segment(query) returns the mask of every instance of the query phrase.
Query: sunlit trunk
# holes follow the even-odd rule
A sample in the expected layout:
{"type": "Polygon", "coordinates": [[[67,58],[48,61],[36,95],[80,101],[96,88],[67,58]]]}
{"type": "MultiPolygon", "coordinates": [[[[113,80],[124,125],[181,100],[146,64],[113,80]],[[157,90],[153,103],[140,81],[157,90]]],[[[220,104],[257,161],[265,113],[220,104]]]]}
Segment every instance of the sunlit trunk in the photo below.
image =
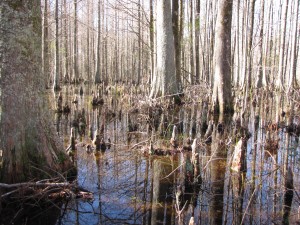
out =
{"type": "Polygon", "coordinates": [[[174,55],[175,54],[172,27],[171,4],[170,0],[158,0],[157,3],[157,63],[155,76],[153,82],[151,86],[151,90],[150,97],[154,98],[162,96],[178,94],[178,82],[176,78],[175,64],[175,60],[174,55]]]}
{"type": "Polygon", "coordinates": [[[278,75],[276,81],[276,87],[281,90],[283,87],[284,72],[285,70],[284,61],[286,50],[286,46],[285,48],[286,42],[285,43],[286,34],[287,14],[289,2],[289,0],[283,0],[282,10],[281,21],[280,34],[279,61],[278,75]]]}
{"type": "Polygon", "coordinates": [[[99,84],[101,81],[101,58],[100,54],[101,40],[101,0],[98,0],[98,24],[97,41],[97,55],[96,68],[96,72],[94,80],[95,84],[99,84]]]}
{"type": "Polygon", "coordinates": [[[74,48],[73,50],[74,54],[73,77],[73,81],[74,83],[78,83],[79,81],[78,61],[78,27],[78,23],[77,19],[78,15],[77,8],[77,1],[79,0],[74,0],[74,35],[73,33],[74,38],[73,42],[74,48]]]}
{"type": "Polygon", "coordinates": [[[233,4],[231,0],[221,0],[219,3],[219,8],[216,25],[216,31],[214,51],[214,58],[215,70],[214,74],[213,99],[213,105],[214,111],[217,111],[221,113],[231,112],[233,109],[232,101],[231,84],[231,66],[230,62],[231,56],[231,32],[232,10],[232,4],[233,4]]]}

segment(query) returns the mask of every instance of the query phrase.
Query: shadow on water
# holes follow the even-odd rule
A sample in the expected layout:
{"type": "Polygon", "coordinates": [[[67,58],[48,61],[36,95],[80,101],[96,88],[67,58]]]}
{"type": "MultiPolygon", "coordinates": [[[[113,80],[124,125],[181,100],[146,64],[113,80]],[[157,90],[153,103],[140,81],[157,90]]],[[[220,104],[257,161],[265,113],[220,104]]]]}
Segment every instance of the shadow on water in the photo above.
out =
{"type": "Polygon", "coordinates": [[[56,114],[53,120],[60,135],[67,147],[70,143],[70,131],[72,126],[75,130],[77,151],[74,161],[78,169],[78,184],[94,193],[94,200],[89,202],[78,199],[70,202],[64,206],[57,224],[179,224],[188,224],[192,216],[196,224],[266,224],[295,223],[298,219],[299,198],[293,195],[299,185],[299,149],[297,129],[299,122],[299,111],[284,117],[277,111],[285,108],[292,107],[292,103],[284,97],[277,97],[275,102],[267,93],[255,98],[255,103],[250,104],[248,111],[243,110],[242,102],[237,101],[238,106],[237,114],[232,118],[211,118],[208,112],[208,104],[205,100],[178,108],[170,108],[157,104],[149,108],[140,105],[127,95],[121,99],[112,93],[105,96],[105,103],[95,107],[91,106],[91,96],[84,95],[78,98],[78,104],[71,103],[76,89],[70,90],[62,95],[71,107],[70,115],[56,114]],[[111,140],[110,148],[96,154],[87,151],[87,146],[92,145],[92,141],[97,133],[106,143],[111,140]],[[177,130],[178,152],[171,149],[170,140],[174,124],[177,130]],[[197,138],[196,150],[194,155],[186,144],[187,138],[197,138]],[[79,117],[82,113],[84,108],[85,127],[81,125],[79,117]],[[148,149],[152,144],[157,155],[149,155],[148,149]],[[272,107],[279,104],[283,107],[272,107]]]}

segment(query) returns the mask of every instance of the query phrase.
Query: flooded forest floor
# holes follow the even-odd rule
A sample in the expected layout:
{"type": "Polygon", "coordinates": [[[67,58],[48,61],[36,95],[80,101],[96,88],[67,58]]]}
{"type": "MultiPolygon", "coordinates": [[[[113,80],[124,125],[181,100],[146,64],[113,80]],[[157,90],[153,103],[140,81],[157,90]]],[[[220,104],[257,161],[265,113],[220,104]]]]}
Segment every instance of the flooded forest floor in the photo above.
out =
{"type": "MultiPolygon", "coordinates": [[[[74,138],[76,147],[70,154],[78,170],[77,183],[94,194],[93,201],[85,201],[81,199],[73,200],[64,205],[57,224],[188,224],[193,216],[195,224],[294,224],[299,221],[299,177],[300,160],[299,155],[300,111],[299,92],[295,91],[290,98],[285,94],[262,91],[253,94],[249,97],[243,97],[242,93],[236,92],[234,101],[235,112],[232,117],[221,117],[213,115],[210,111],[210,93],[203,93],[204,87],[196,86],[186,89],[182,105],[173,105],[171,101],[160,99],[151,101],[145,100],[143,87],[104,86],[94,87],[85,86],[64,87],[61,93],[62,106],[69,105],[70,111],[53,113],[53,122],[58,133],[64,142],[66,149],[70,144],[70,135],[74,138]],[[97,134],[100,139],[98,152],[93,143],[97,134]]],[[[50,99],[53,103],[53,112],[57,111],[57,97],[50,93],[50,99]]]]}

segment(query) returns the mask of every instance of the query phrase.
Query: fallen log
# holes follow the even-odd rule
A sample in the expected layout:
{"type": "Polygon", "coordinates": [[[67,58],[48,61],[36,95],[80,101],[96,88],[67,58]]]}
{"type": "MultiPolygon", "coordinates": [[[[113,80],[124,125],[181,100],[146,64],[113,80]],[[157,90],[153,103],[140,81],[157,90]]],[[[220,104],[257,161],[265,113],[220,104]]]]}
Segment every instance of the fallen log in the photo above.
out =
{"type": "Polygon", "coordinates": [[[0,224],[26,224],[41,224],[43,217],[47,217],[47,212],[50,210],[54,210],[59,216],[61,206],[65,204],[66,206],[70,200],[81,199],[87,201],[93,200],[93,193],[78,185],[76,183],[60,182],[54,179],[48,180],[41,180],[43,181],[18,183],[12,184],[0,183],[0,215],[5,215],[4,217],[0,216],[0,224]]]}
{"type": "Polygon", "coordinates": [[[57,182],[25,182],[21,183],[9,184],[4,183],[0,183],[0,194],[1,192],[0,198],[2,202],[7,200],[11,195],[16,199],[21,199],[26,197],[27,199],[31,197],[34,198],[36,197],[41,198],[47,198],[52,199],[57,195],[61,200],[64,195],[69,201],[71,195],[74,198],[79,198],[83,197],[90,200],[93,198],[93,194],[87,190],[81,187],[74,183],[62,182],[61,183],[57,182]],[[66,193],[68,194],[61,194],[66,193]]]}

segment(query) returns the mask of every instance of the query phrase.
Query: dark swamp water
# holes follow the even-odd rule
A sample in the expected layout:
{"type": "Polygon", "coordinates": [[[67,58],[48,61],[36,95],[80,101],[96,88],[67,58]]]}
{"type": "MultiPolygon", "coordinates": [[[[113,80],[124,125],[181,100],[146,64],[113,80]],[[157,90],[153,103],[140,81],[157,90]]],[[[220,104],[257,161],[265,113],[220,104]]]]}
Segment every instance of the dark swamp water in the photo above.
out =
{"type": "Polygon", "coordinates": [[[57,224],[187,224],[193,216],[195,224],[296,224],[299,220],[299,168],[300,164],[297,126],[299,118],[299,109],[292,110],[289,108],[297,108],[293,100],[267,94],[262,94],[247,100],[250,104],[243,108],[243,100],[236,100],[236,107],[241,111],[245,108],[243,116],[234,116],[235,119],[221,118],[214,118],[208,115],[206,101],[194,99],[207,99],[192,90],[190,94],[193,98],[186,97],[186,104],[176,108],[169,108],[165,105],[155,105],[151,109],[143,107],[139,99],[139,91],[134,89],[111,88],[104,97],[104,104],[96,107],[91,106],[92,97],[91,88],[83,88],[83,95],[79,95],[79,87],[64,89],[62,93],[64,105],[66,98],[72,112],[68,115],[54,113],[54,121],[57,131],[67,147],[70,142],[70,131],[75,119],[84,107],[86,124],[85,134],[81,136],[75,128],[77,147],[75,163],[78,169],[78,184],[93,193],[93,201],[74,200],[63,206],[57,224]],[[169,142],[174,124],[177,128],[177,137],[180,148],[185,145],[187,137],[197,138],[196,153],[197,163],[194,167],[195,156],[189,151],[180,151],[162,156],[147,154],[151,142],[159,155],[163,149],[172,149],[169,142]],[[112,147],[96,154],[87,152],[86,147],[91,141],[96,132],[100,132],[106,142],[110,138],[112,147]],[[239,143],[242,150],[241,172],[236,172],[232,167],[234,151],[239,143]],[[73,95],[78,93],[78,104],[72,103],[73,95]],[[210,125],[208,133],[203,124],[205,118],[210,125]],[[249,129],[238,129],[240,123],[249,129]],[[292,196],[291,207],[285,206],[289,204],[292,196]],[[282,109],[287,112],[283,117],[282,109]],[[291,123],[295,126],[285,127],[291,123]],[[276,120],[280,126],[275,126],[276,120]]]}

